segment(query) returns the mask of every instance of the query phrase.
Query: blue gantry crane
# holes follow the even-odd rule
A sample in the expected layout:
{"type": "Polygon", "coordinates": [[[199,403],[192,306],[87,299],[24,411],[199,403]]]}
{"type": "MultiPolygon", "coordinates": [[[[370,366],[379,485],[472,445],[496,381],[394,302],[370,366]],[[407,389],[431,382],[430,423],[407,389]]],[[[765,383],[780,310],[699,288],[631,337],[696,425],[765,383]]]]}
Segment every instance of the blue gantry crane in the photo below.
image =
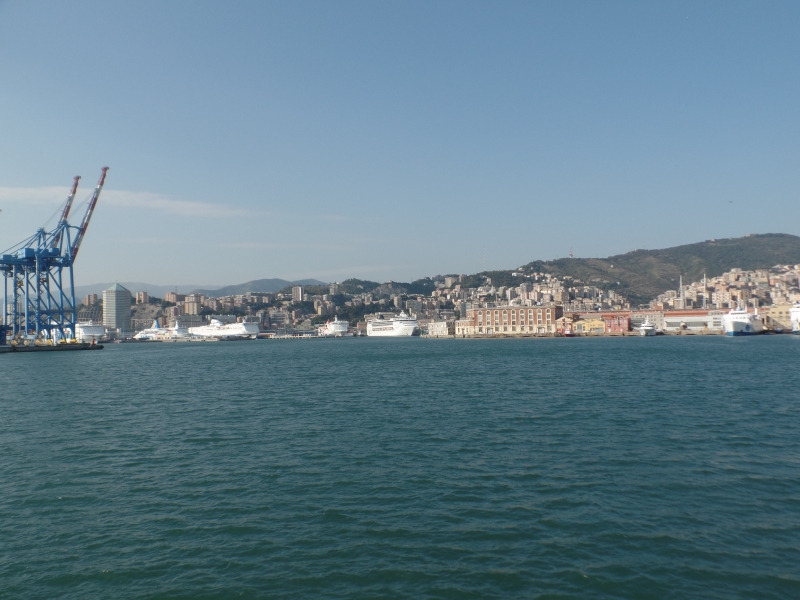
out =
{"type": "Polygon", "coordinates": [[[59,222],[53,230],[48,232],[42,227],[31,237],[12,247],[0,256],[0,271],[4,280],[3,310],[5,330],[15,338],[47,338],[54,341],[74,339],[77,318],[73,278],[73,266],[104,184],[108,167],[104,167],[79,226],[70,225],[68,219],[77,190],[80,177],[75,177],[71,190],[62,210],[59,222]]]}

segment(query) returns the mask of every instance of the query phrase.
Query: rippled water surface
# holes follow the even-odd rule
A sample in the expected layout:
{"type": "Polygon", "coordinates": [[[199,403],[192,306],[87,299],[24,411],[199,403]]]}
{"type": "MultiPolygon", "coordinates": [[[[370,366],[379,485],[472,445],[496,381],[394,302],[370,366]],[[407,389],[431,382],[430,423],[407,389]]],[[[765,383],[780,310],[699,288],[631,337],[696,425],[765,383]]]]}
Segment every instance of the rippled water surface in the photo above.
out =
{"type": "Polygon", "coordinates": [[[499,598],[799,598],[800,587],[800,336],[753,337],[491,340],[359,339],[227,343],[110,345],[102,352],[0,355],[0,596],[10,598],[162,597],[499,598]]]}

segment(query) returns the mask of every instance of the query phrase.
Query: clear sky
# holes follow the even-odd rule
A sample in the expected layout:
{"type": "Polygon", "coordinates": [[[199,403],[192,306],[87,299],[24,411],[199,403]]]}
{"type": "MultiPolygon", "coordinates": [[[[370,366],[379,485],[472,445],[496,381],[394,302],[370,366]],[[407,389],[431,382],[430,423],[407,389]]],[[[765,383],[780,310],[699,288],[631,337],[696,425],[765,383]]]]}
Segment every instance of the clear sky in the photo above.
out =
{"type": "Polygon", "coordinates": [[[107,184],[76,266],[77,283],[138,280],[159,284],[230,284],[263,277],[396,280],[518,266],[532,260],[567,256],[598,256],[752,233],[800,231],[800,2],[330,2],[70,1],[0,0],[0,251],[45,224],[76,174],[84,176],[79,200],[90,192],[103,165],[110,166],[107,184]]]}

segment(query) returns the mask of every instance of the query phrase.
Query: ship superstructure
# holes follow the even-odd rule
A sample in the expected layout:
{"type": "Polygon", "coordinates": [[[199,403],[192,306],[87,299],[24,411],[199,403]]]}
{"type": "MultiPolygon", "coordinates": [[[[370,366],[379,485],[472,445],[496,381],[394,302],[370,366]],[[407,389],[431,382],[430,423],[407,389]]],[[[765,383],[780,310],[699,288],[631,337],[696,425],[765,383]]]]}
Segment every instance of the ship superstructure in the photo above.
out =
{"type": "Polygon", "coordinates": [[[188,328],[188,332],[193,336],[204,338],[229,339],[255,339],[259,332],[259,326],[255,323],[233,323],[225,324],[216,319],[212,319],[209,325],[188,328]]]}
{"type": "Polygon", "coordinates": [[[152,327],[141,331],[134,336],[134,339],[140,341],[174,341],[191,338],[191,335],[188,329],[180,326],[180,322],[176,322],[175,327],[163,328],[160,327],[157,320],[154,320],[152,327]]]}
{"type": "Polygon", "coordinates": [[[754,313],[747,312],[747,309],[737,305],[737,309],[733,309],[723,316],[723,328],[726,335],[731,336],[741,336],[756,335],[764,332],[764,327],[757,313],[757,308],[754,313]]]}
{"type": "Polygon", "coordinates": [[[792,328],[792,333],[795,334],[800,335],[800,302],[797,302],[790,310],[790,316],[792,328]]]}
{"type": "Polygon", "coordinates": [[[644,322],[640,325],[638,329],[640,336],[655,336],[657,332],[655,325],[650,322],[648,316],[644,322]]]}
{"type": "Polygon", "coordinates": [[[381,315],[367,323],[367,335],[375,337],[391,337],[418,336],[420,333],[418,322],[416,318],[402,311],[397,317],[386,319],[381,315]]]}
{"type": "Polygon", "coordinates": [[[78,342],[86,343],[99,342],[106,334],[106,328],[101,324],[94,324],[91,320],[87,323],[77,323],[75,327],[75,337],[78,342]]]}
{"type": "Polygon", "coordinates": [[[337,316],[333,321],[329,321],[318,329],[318,335],[322,337],[342,337],[348,334],[349,324],[347,321],[339,321],[337,316]]]}

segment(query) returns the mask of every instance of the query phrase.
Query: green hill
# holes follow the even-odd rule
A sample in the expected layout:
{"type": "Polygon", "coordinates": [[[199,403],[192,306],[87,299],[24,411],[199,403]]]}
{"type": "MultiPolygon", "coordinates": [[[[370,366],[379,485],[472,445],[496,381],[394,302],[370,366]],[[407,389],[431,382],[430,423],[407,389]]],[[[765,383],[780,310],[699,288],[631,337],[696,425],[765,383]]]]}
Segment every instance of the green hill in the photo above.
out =
{"type": "Polygon", "coordinates": [[[535,261],[526,265],[524,269],[561,276],[570,276],[583,282],[605,288],[612,288],[627,296],[633,305],[646,302],[669,289],[676,289],[681,275],[686,283],[700,280],[704,273],[710,277],[717,276],[736,267],[747,270],[771,267],[777,264],[800,264],[800,237],[787,234],[758,234],[739,238],[719,239],[658,250],[639,250],[606,258],[567,258],[550,261],[535,261]]]}
{"type": "Polygon", "coordinates": [[[281,291],[282,289],[296,285],[309,286],[328,285],[323,282],[313,279],[307,279],[296,281],[289,281],[281,279],[260,279],[241,284],[227,286],[217,289],[196,289],[191,293],[197,293],[212,297],[218,297],[232,295],[244,294],[248,292],[265,293],[273,293],[281,291]]]}

